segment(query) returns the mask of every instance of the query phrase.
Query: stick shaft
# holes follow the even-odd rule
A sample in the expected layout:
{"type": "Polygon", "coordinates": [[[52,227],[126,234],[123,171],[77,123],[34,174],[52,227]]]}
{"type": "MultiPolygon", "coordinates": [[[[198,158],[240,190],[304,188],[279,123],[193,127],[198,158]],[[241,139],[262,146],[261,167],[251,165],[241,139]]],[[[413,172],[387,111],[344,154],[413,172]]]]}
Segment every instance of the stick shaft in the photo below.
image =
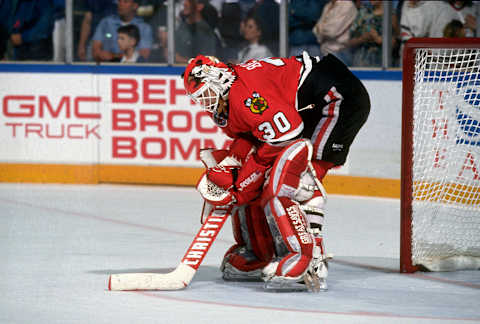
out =
{"type": "Polygon", "coordinates": [[[231,213],[233,206],[227,207],[215,207],[208,216],[187,250],[181,262],[197,270],[216,238],[223,226],[226,220],[231,213]]]}
{"type": "Polygon", "coordinates": [[[162,274],[154,273],[136,273],[114,274],[109,277],[108,290],[178,290],[187,287],[193,278],[196,272],[224,224],[229,215],[231,214],[233,207],[216,207],[211,209],[205,221],[187,250],[181,262],[174,271],[162,274]]]}

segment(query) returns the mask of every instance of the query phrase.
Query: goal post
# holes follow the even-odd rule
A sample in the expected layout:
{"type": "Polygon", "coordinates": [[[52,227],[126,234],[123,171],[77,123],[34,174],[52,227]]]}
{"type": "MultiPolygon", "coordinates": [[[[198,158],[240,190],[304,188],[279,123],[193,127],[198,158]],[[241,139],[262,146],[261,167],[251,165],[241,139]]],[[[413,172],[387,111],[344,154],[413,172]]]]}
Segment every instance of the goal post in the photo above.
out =
{"type": "Polygon", "coordinates": [[[410,273],[418,270],[439,271],[449,271],[467,269],[480,269],[480,38],[447,39],[443,38],[418,38],[409,40],[405,45],[403,56],[402,122],[401,201],[400,271],[410,273]]]}

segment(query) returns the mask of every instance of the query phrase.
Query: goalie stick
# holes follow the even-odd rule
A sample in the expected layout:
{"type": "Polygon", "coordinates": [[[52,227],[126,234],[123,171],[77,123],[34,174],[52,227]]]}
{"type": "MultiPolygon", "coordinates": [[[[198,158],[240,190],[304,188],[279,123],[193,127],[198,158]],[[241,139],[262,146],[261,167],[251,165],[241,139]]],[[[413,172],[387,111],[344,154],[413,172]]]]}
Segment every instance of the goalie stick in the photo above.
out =
{"type": "Polygon", "coordinates": [[[233,206],[220,207],[218,206],[214,207],[207,203],[204,206],[204,214],[207,207],[208,216],[205,220],[177,268],[171,272],[163,274],[155,273],[136,273],[114,274],[110,275],[108,285],[108,289],[118,291],[127,290],[176,290],[183,289],[188,286],[224,224],[226,220],[232,213],[233,206]]]}

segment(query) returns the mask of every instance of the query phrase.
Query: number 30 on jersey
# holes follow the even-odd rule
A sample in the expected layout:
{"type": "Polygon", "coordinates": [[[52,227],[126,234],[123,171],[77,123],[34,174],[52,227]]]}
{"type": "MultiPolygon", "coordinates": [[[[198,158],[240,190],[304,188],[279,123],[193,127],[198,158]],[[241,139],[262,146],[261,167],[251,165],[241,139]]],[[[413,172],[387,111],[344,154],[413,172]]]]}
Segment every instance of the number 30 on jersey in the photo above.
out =
{"type": "Polygon", "coordinates": [[[268,121],[263,122],[258,126],[258,130],[263,133],[263,137],[266,141],[275,139],[279,133],[283,134],[287,132],[291,129],[291,125],[286,117],[283,112],[278,112],[272,117],[272,122],[268,121]]]}

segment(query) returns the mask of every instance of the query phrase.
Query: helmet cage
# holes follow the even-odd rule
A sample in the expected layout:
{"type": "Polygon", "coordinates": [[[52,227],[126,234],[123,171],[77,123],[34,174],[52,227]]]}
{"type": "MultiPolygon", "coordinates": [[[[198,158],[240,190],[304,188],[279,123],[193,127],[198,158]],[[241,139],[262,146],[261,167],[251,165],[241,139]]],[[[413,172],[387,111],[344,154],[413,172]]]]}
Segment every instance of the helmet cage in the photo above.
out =
{"type": "Polygon", "coordinates": [[[201,106],[207,111],[213,113],[215,112],[218,106],[220,97],[220,93],[218,91],[209,81],[203,83],[203,85],[196,91],[190,95],[191,99],[201,106]]]}
{"type": "Polygon", "coordinates": [[[207,112],[214,113],[217,109],[220,98],[227,100],[230,87],[235,79],[235,77],[230,68],[213,57],[207,57],[199,56],[188,64],[194,66],[190,67],[187,67],[186,72],[191,69],[191,70],[188,74],[184,76],[185,87],[191,99],[203,107],[207,112]],[[195,81],[189,81],[193,77],[195,81]]]}

